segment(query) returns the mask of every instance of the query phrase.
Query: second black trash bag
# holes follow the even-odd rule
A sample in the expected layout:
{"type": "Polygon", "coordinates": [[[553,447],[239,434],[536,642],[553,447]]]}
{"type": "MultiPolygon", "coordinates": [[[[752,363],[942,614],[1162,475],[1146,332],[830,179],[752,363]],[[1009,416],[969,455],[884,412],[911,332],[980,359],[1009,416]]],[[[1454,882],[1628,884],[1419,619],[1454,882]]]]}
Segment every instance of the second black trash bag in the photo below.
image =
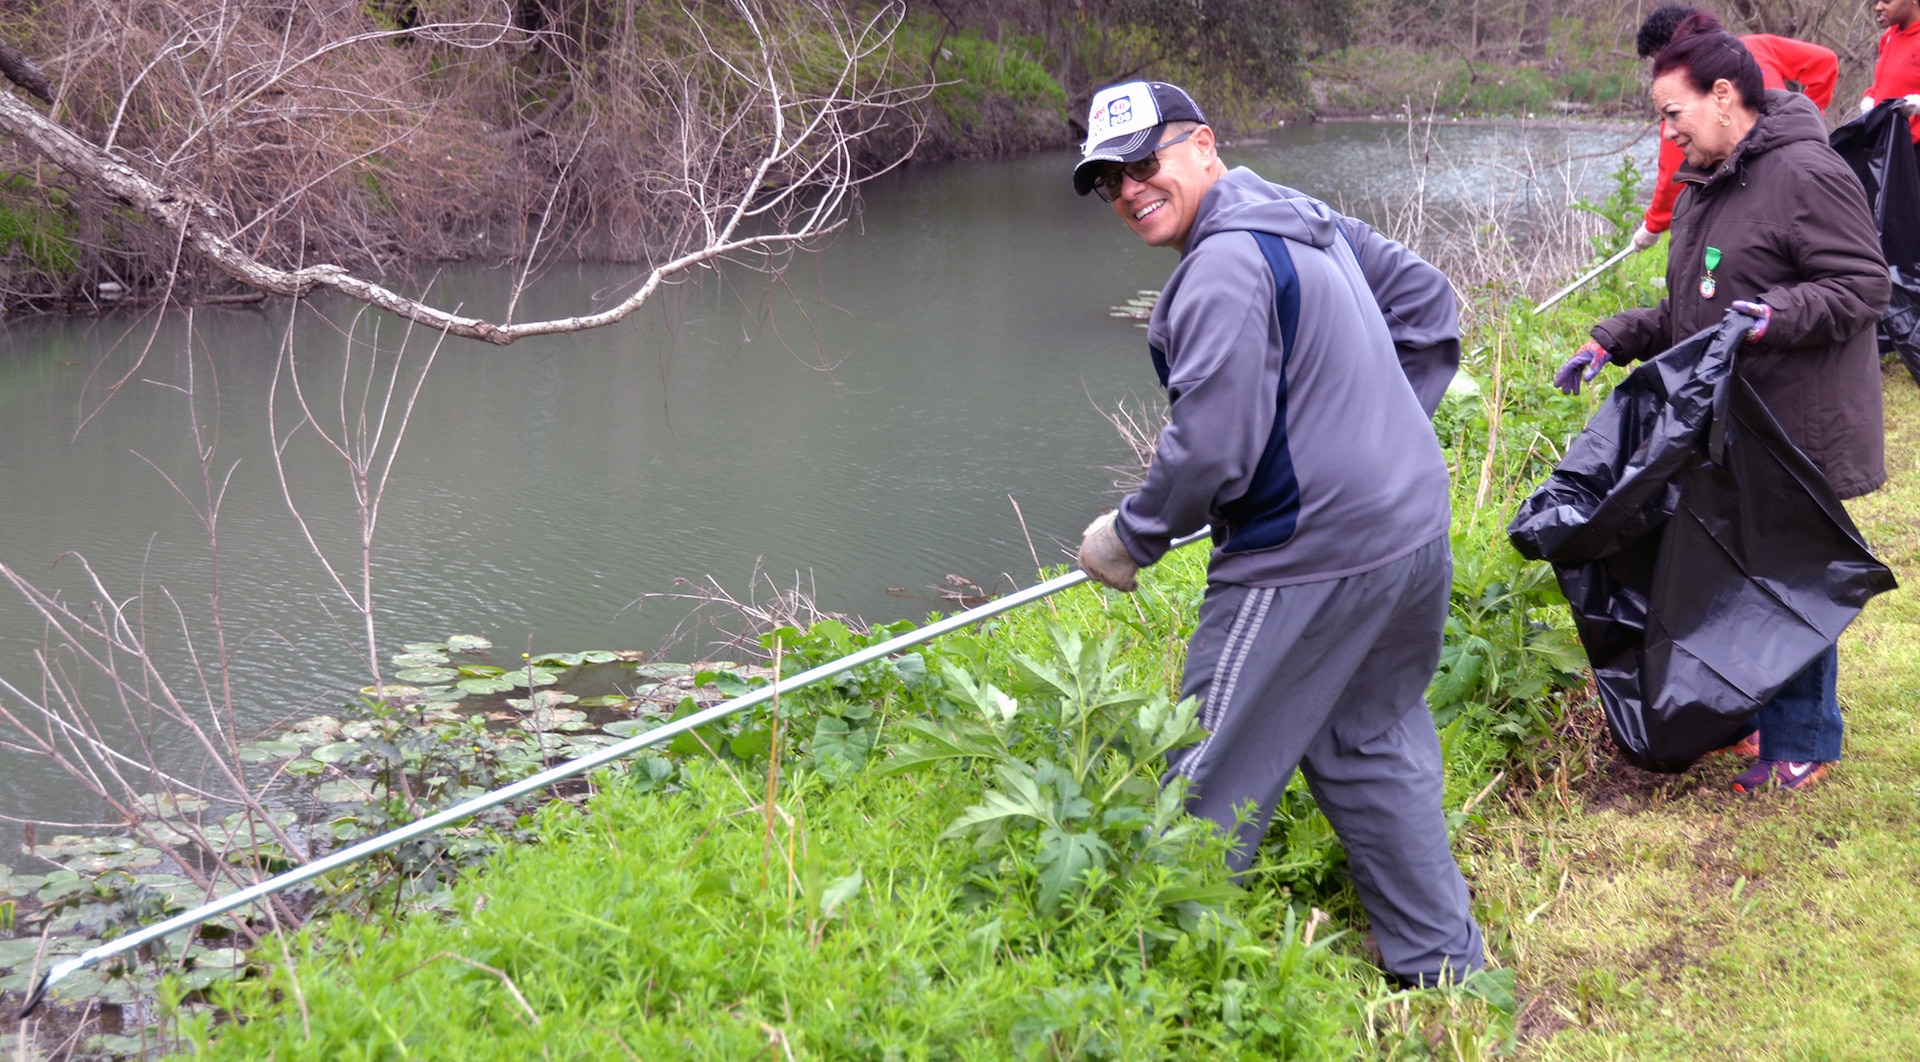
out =
{"type": "Polygon", "coordinates": [[[1819,470],[1790,442],[1752,390],[1733,373],[1733,358],[1750,319],[1730,314],[1721,327],[1701,332],[1635,369],[1615,388],[1544,484],[1523,503],[1508,532],[1520,554],[1552,563],[1595,676],[1609,730],[1627,761],[1646,769],[1677,773],[1736,736],[1759,708],[1830,645],[1872,596],[1896,588],[1891,570],[1876,560],[1819,470]]]}
{"type": "Polygon", "coordinates": [[[1831,132],[1830,145],[1848,162],[1865,189],[1894,285],[1888,310],[1878,327],[1883,346],[1892,346],[1916,383],[1920,385],[1920,167],[1917,163],[1908,120],[1898,112],[1897,100],[1888,100],[1831,132]]]}

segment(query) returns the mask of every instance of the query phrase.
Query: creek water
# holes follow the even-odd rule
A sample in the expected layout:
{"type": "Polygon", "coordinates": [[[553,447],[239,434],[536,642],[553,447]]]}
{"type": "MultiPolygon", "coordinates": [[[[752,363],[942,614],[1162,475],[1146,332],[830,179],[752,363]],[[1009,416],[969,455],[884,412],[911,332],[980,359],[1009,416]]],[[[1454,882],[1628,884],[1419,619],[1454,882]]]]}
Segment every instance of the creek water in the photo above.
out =
{"type": "MultiPolygon", "coordinates": [[[[907,169],[868,186],[858,218],[824,250],[795,259],[776,285],[753,273],[722,273],[677,286],[622,326],[495,347],[453,339],[438,350],[381,499],[371,567],[381,656],[458,632],[488,636],[507,660],[523,652],[656,648],[689,616],[677,580],[712,580],[742,601],[801,586],[822,608],[882,622],[955,607],[938,594],[954,575],[993,592],[1033,582],[1036,565],[1064,562],[1084,523],[1115,500],[1110,467],[1132,458],[1100,411],[1156,391],[1141,330],[1107,311],[1166,278],[1175,256],[1140,245],[1100,202],[1072,194],[1066,153],[1020,160],[907,169]]],[[[345,465],[306,430],[285,447],[287,490],[306,520],[295,521],[276,475],[267,410],[282,350],[292,349],[308,401],[333,428],[360,408],[361,376],[340,387],[346,335],[379,340],[378,372],[419,364],[433,340],[323,298],[296,313],[289,305],[7,322],[0,336],[0,564],[76,605],[94,597],[81,558],[142,628],[167,680],[189,701],[222,697],[210,608],[217,585],[237,728],[247,737],[303,715],[339,711],[368,680],[356,618],[307,541],[309,532],[352,589],[358,589],[355,506],[345,465]],[[204,527],[203,449],[220,497],[215,550],[204,527]]],[[[1626,126],[1445,125],[1411,149],[1403,127],[1348,122],[1283,129],[1224,155],[1373,221],[1407,201],[1424,171],[1425,200],[1435,209],[1523,194],[1530,171],[1546,194],[1601,196],[1623,150],[1649,172],[1653,138],[1626,126]]],[[[0,749],[0,816],[72,821],[102,812],[46,759],[0,749]]],[[[514,312],[522,320],[580,312],[620,292],[632,268],[569,265],[546,272],[514,312]]],[[[103,677],[62,654],[103,727],[138,757],[144,742],[164,761],[192,771],[184,734],[129,723],[103,677]]],[[[43,622],[22,596],[0,586],[0,678],[37,696],[43,622]]],[[[502,272],[459,267],[432,278],[435,300],[489,316],[501,310],[510,279],[502,272]]],[[[712,632],[696,629],[668,651],[681,660],[710,654],[712,632]]],[[[275,409],[283,435],[295,412],[284,372],[275,409]]],[[[14,826],[0,822],[0,851],[17,864],[14,826]]]]}

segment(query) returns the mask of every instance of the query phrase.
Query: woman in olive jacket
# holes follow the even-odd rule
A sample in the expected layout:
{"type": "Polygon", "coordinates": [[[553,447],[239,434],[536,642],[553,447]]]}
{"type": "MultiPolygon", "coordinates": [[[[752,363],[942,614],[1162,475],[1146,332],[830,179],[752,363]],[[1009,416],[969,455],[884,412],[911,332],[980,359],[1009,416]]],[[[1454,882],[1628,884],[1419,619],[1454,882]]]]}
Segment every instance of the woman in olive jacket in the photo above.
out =
{"type": "MultiPolygon", "coordinates": [[[[1667,297],[1653,308],[1628,310],[1593,326],[1591,340],[1556,373],[1555,383],[1570,394],[1608,363],[1652,357],[1736,310],[1758,319],[1736,361],[1736,372],[1752,386],[1791,440],[1809,457],[1843,499],[1869,493],[1885,481],[1883,405],[1875,325],[1889,304],[1890,279],[1863,190],[1845,162],[1830,149],[1819,109],[1799,94],[1765,90],[1754,58],[1708,13],[1684,21],[1655,62],[1651,96],[1663,122],[1661,135],[1681,148],[1687,158],[1676,177],[1687,185],[1675,208],[1667,273],[1667,297]]],[[[1732,782],[1736,792],[1803,787],[1823,777],[1827,763],[1840,759],[1842,723],[1835,693],[1838,654],[1832,647],[1758,712],[1758,748],[1749,739],[1738,746],[1761,758],[1732,782]]]]}

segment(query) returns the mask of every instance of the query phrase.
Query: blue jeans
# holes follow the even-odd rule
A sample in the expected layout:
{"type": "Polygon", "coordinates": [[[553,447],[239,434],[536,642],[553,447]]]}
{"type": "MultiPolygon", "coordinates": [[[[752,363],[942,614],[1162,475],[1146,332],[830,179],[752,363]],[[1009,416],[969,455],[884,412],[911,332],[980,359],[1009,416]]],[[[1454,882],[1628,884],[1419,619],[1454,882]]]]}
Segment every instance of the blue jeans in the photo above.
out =
{"type": "Polygon", "coordinates": [[[1802,762],[1811,761],[1832,762],[1840,759],[1844,726],[1837,700],[1837,646],[1831,646],[1775,695],[1753,718],[1760,732],[1761,759],[1802,762]]]}

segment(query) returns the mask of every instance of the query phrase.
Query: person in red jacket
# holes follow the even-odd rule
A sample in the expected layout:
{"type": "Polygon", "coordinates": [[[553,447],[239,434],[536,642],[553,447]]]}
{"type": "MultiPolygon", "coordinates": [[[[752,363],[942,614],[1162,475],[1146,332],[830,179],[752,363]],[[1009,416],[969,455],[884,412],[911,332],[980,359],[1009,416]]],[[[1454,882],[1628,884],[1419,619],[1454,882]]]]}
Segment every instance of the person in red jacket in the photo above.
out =
{"type": "Polygon", "coordinates": [[[1874,9],[1876,21],[1885,28],[1880,40],[1874,78],[1860,104],[1861,113],[1865,114],[1881,101],[1899,98],[1902,112],[1909,116],[1915,142],[1920,144],[1920,0],[1875,0],[1874,9]]]}
{"type": "MultiPolygon", "coordinates": [[[[1823,46],[1771,34],[1751,34],[1739,38],[1757,61],[1765,89],[1784,89],[1794,81],[1823,113],[1830,105],[1838,77],[1837,55],[1823,46]]],[[[1683,186],[1673,178],[1683,159],[1681,150],[1663,138],[1659,146],[1657,177],[1652,201],[1632,239],[1636,251],[1651,248],[1671,224],[1672,208],[1683,186]]],[[[1671,42],[1675,27],[1698,9],[1681,5],[1669,5],[1653,11],[1643,22],[1636,41],[1639,57],[1654,58],[1671,42]]],[[[1894,0],[1919,10],[1920,0],[1894,0]]]]}

